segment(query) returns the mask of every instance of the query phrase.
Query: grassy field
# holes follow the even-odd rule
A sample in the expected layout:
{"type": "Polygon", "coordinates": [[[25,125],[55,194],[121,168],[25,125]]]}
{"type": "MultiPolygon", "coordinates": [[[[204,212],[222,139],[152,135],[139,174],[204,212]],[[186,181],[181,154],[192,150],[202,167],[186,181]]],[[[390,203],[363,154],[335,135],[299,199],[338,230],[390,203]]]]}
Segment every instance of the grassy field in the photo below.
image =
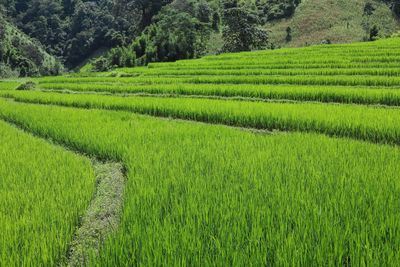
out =
{"type": "MultiPolygon", "coordinates": [[[[14,124],[35,136],[61,144],[66,148],[123,165],[126,181],[119,224],[103,242],[99,254],[90,252],[88,266],[264,266],[396,266],[400,264],[400,209],[398,204],[400,200],[400,92],[400,39],[388,39],[374,42],[231,54],[167,63],[154,63],[145,68],[117,69],[111,72],[88,75],[76,74],[59,77],[35,78],[36,88],[28,91],[14,90],[19,82],[0,82],[0,117],[6,129],[6,122],[14,124]]],[[[82,184],[67,186],[62,183],[51,185],[71,194],[77,190],[86,195],[77,197],[81,202],[65,207],[76,210],[75,216],[83,209],[93,191],[93,178],[80,179],[82,184]]],[[[49,255],[48,265],[55,265],[69,246],[74,233],[70,231],[64,235],[58,253],[49,255]]],[[[61,176],[53,175],[51,181],[69,181],[63,163],[52,169],[52,157],[47,157],[44,165],[61,176]]],[[[4,170],[4,175],[9,175],[9,183],[25,189],[13,172],[15,168],[13,157],[3,156],[4,161],[12,167],[4,170]]],[[[10,259],[7,263],[20,265],[9,256],[18,251],[4,239],[3,246],[9,245],[9,250],[1,250],[2,259],[10,259]]],[[[63,227],[73,231],[76,221],[64,221],[63,227]]],[[[30,259],[33,246],[18,256],[30,259]]],[[[30,170],[37,170],[37,166],[29,162],[23,166],[30,170]]],[[[15,198],[12,206],[25,205],[23,200],[15,198]]],[[[18,158],[31,158],[32,149],[18,158]]],[[[37,221],[45,226],[52,226],[54,222],[37,221]]],[[[50,193],[43,201],[55,202],[50,193]]],[[[86,168],[70,165],[78,172],[86,168]]],[[[34,188],[32,196],[42,197],[34,188]]],[[[13,138],[6,149],[12,151],[13,138]]]]}
{"type": "Polygon", "coordinates": [[[267,24],[266,28],[271,31],[270,41],[279,46],[289,47],[304,46],[321,43],[323,41],[329,40],[334,43],[352,42],[361,41],[369,36],[369,31],[374,25],[378,27],[380,37],[384,37],[389,36],[400,29],[399,23],[392,13],[388,5],[380,1],[358,0],[302,0],[293,17],[273,22],[267,24]],[[364,14],[364,9],[367,3],[371,3],[374,9],[371,15],[364,14]],[[286,43],[286,30],[288,26],[292,29],[292,40],[286,43]]]}
{"type": "Polygon", "coordinates": [[[0,266],[54,266],[66,256],[67,250],[80,216],[84,213],[94,191],[94,177],[90,162],[86,159],[65,151],[59,147],[55,147],[44,141],[24,133],[0,120],[0,211],[0,266]]]}

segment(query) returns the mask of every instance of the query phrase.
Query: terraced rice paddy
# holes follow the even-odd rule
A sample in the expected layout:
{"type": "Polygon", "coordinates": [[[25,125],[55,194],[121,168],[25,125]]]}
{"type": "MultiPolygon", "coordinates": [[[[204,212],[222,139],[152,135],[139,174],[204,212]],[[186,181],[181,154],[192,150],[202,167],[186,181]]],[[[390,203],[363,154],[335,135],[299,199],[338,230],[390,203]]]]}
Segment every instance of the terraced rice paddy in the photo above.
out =
{"type": "MultiPolygon", "coordinates": [[[[99,159],[121,163],[125,169],[126,181],[119,225],[103,241],[99,253],[88,253],[86,264],[96,266],[207,266],[211,265],[222,266],[338,266],[398,266],[400,262],[400,109],[400,39],[389,39],[376,42],[230,54],[172,63],[155,63],[145,68],[119,69],[106,73],[37,78],[35,91],[17,91],[0,83],[0,126],[11,123],[36,136],[61,144],[67,148],[99,159]]],[[[84,186],[86,194],[78,197],[81,202],[65,205],[65,209],[77,211],[63,225],[67,230],[57,251],[36,262],[54,266],[68,256],[68,246],[74,235],[73,231],[82,208],[88,205],[87,195],[93,195],[93,175],[89,173],[77,185],[67,186],[62,183],[51,185],[72,193],[84,186]]],[[[5,262],[15,266],[35,262],[34,245],[22,253],[9,243],[13,235],[4,227],[0,229],[2,238],[1,260],[19,253],[18,260],[5,262]]],[[[27,159],[24,168],[40,175],[48,168],[61,175],[53,175],[50,181],[69,181],[63,165],[51,168],[53,158],[44,159],[43,170],[27,159]]],[[[11,168],[0,168],[0,175],[7,177],[2,187],[11,184],[23,191],[26,186],[13,171],[17,167],[7,153],[0,157],[11,168]]],[[[57,219],[38,221],[32,227],[57,229],[57,219]]],[[[54,201],[51,194],[39,195],[35,187],[30,193],[43,199],[44,206],[54,201]]],[[[24,206],[24,199],[12,198],[12,207],[24,206]]],[[[70,166],[78,172],[86,170],[87,166],[70,166]]],[[[36,143],[27,141],[27,146],[35,148],[36,143]]],[[[3,151],[13,150],[10,142],[3,151]]],[[[88,160],[76,154],[83,164],[88,160]]],[[[23,178],[36,181],[34,175],[23,178]]],[[[34,206],[39,215],[42,206],[34,206]]],[[[24,226],[15,226],[19,232],[24,226]]]]}
{"type": "Polygon", "coordinates": [[[88,203],[92,197],[95,187],[95,179],[89,160],[66,151],[59,147],[55,147],[44,141],[28,135],[0,120],[0,222],[0,266],[54,266],[65,258],[69,243],[72,238],[80,216],[84,213],[88,203]]]}

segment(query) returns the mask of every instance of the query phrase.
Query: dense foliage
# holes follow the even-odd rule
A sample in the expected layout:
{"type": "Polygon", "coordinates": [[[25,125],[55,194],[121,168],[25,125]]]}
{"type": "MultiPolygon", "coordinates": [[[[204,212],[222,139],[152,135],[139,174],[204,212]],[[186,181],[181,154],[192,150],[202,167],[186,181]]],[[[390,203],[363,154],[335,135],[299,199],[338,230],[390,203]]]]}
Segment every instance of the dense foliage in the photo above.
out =
{"type": "Polygon", "coordinates": [[[224,44],[222,50],[225,52],[230,52],[249,51],[253,49],[259,49],[265,47],[268,37],[267,31],[256,26],[260,24],[257,14],[251,12],[244,7],[239,5],[238,1],[228,1],[224,3],[223,15],[223,19],[225,27],[223,29],[223,34],[224,44]]]}
{"type": "MultiPolygon", "coordinates": [[[[170,61],[178,59],[197,57],[203,55],[207,47],[211,31],[220,31],[224,14],[223,1],[217,0],[150,0],[98,0],[94,1],[76,0],[23,0],[0,1],[0,11],[12,22],[27,34],[40,42],[45,48],[47,52],[63,60],[68,67],[74,67],[98,51],[118,47],[127,48],[113,50],[94,64],[95,69],[104,70],[114,66],[131,66],[132,61],[139,65],[157,61],[170,61]]],[[[257,1],[252,4],[246,1],[240,4],[245,15],[251,13],[259,23],[284,16],[290,16],[293,12],[297,2],[282,2],[270,1],[257,1]]],[[[247,38],[260,37],[257,33],[247,38]]],[[[28,74],[34,72],[29,69],[28,74]]]]}
{"type": "MultiPolygon", "coordinates": [[[[225,43],[221,51],[227,52],[238,51],[246,51],[263,48],[267,42],[267,32],[259,27],[261,23],[258,14],[247,6],[236,1],[225,1],[220,5],[214,2],[187,0],[176,0],[169,5],[161,9],[160,13],[153,18],[153,23],[138,37],[134,41],[127,49],[135,51],[136,65],[144,65],[150,62],[165,61],[173,61],[181,59],[191,59],[204,55],[210,35],[213,31],[218,32],[222,29],[222,35],[225,43]]],[[[97,71],[103,71],[116,66],[120,67],[129,66],[126,64],[120,64],[114,65],[116,54],[120,50],[113,50],[100,60],[102,64],[94,66],[97,71]],[[105,61],[109,63],[104,65],[105,61]]],[[[116,61],[124,63],[124,60],[116,61]]]]}
{"type": "MultiPolygon", "coordinates": [[[[272,20],[292,17],[300,0],[163,0],[0,0],[0,13],[11,23],[38,42],[48,54],[57,58],[69,68],[78,67],[88,59],[95,58],[92,65],[94,70],[102,71],[117,66],[125,66],[144,65],[150,62],[197,58],[204,55],[213,44],[213,32],[223,39],[223,44],[212,50],[211,54],[223,51],[239,51],[257,49],[266,47],[268,32],[260,26],[272,20]]],[[[27,58],[24,54],[37,54],[32,48],[13,44],[22,56],[5,58],[5,46],[2,41],[0,48],[4,52],[0,62],[1,66],[0,75],[5,76],[20,75],[57,74],[62,69],[61,65],[53,66],[46,63],[43,70],[39,70],[37,61],[30,59],[36,55],[27,58]]],[[[364,26],[368,36],[367,40],[373,40],[377,38],[380,29],[365,19],[364,26]]],[[[400,2],[396,0],[381,0],[389,5],[395,14],[400,14],[400,2]]],[[[373,8],[374,0],[366,4],[366,19],[373,8]]],[[[291,41],[290,31],[286,39],[291,41]]]]}
{"type": "Polygon", "coordinates": [[[153,16],[158,13],[162,6],[169,3],[169,1],[147,0],[114,1],[110,0],[98,0],[94,1],[76,0],[9,0],[2,3],[3,13],[17,25],[21,29],[26,33],[40,41],[50,53],[65,59],[67,65],[73,66],[79,63],[86,57],[98,49],[104,47],[109,48],[118,45],[124,44],[130,40],[150,23],[153,16]]]}
{"type": "Polygon", "coordinates": [[[246,5],[252,7],[257,13],[260,19],[264,22],[283,18],[287,18],[293,15],[295,11],[296,7],[297,7],[301,0],[252,0],[250,1],[242,0],[246,5]]]}
{"type": "Polygon", "coordinates": [[[0,77],[25,76],[50,75],[55,75],[60,74],[63,68],[61,63],[56,59],[45,51],[43,47],[36,40],[32,39],[13,26],[6,20],[5,20],[0,13],[0,77]]]}

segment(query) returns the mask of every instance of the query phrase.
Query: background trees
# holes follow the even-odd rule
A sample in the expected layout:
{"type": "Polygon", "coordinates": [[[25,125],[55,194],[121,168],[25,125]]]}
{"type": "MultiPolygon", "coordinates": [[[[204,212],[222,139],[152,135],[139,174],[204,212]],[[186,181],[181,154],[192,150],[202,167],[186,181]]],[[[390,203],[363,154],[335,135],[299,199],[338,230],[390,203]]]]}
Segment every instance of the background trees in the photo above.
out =
{"type": "Polygon", "coordinates": [[[54,0],[0,0],[0,10],[10,21],[27,34],[36,39],[45,47],[46,51],[64,60],[68,67],[73,67],[100,48],[109,49],[116,46],[128,45],[146,27],[151,23],[152,17],[156,15],[164,5],[168,4],[173,0],[54,0]]]}
{"type": "Polygon", "coordinates": [[[222,50],[225,52],[230,52],[249,51],[253,49],[259,49],[265,47],[268,37],[267,31],[258,27],[260,23],[259,19],[256,13],[253,12],[245,7],[238,4],[237,0],[229,0],[224,3],[223,14],[223,25],[224,23],[223,34],[224,44],[222,50]]]}
{"type": "MultiPolygon", "coordinates": [[[[179,59],[198,57],[208,53],[246,51],[264,48],[267,42],[268,35],[264,24],[269,21],[292,16],[300,0],[0,0],[0,13],[7,21],[32,38],[49,54],[57,58],[72,70],[94,55],[103,55],[103,59],[97,62],[101,69],[117,66],[143,65],[155,61],[171,61],[179,59]]],[[[28,73],[39,73],[32,67],[38,60],[36,49],[18,46],[24,51],[14,53],[21,54],[31,54],[34,61],[15,63],[14,65],[28,73]]],[[[400,0],[379,0],[388,4],[394,13],[400,15],[400,0]]],[[[14,51],[5,47],[7,42],[0,40],[0,51],[14,51]]],[[[286,42],[290,42],[293,32],[286,30],[286,42]]],[[[364,10],[366,18],[372,11],[372,4],[364,10]]],[[[368,24],[365,30],[369,36],[372,25],[368,24]]],[[[22,35],[15,35],[17,41],[22,35]]],[[[0,60],[5,66],[4,59],[0,60]]]]}

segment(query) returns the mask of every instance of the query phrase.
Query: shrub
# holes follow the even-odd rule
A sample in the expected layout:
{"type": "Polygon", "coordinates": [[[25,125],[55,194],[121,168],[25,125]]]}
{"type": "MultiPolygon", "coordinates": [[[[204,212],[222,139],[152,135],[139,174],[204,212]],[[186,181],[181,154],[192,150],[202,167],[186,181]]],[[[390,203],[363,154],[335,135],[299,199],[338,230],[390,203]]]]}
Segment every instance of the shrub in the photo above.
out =
{"type": "Polygon", "coordinates": [[[14,78],[19,76],[19,74],[20,74],[18,69],[14,69],[14,70],[9,66],[3,63],[0,63],[0,78],[14,78]]]}
{"type": "Polygon", "coordinates": [[[26,82],[17,87],[16,90],[33,90],[36,86],[36,85],[33,81],[30,81],[26,82]]]}
{"type": "Polygon", "coordinates": [[[111,66],[110,67],[110,63],[107,58],[103,57],[98,57],[100,58],[95,59],[93,63],[93,67],[94,71],[96,71],[101,72],[110,70],[111,66]]]}

